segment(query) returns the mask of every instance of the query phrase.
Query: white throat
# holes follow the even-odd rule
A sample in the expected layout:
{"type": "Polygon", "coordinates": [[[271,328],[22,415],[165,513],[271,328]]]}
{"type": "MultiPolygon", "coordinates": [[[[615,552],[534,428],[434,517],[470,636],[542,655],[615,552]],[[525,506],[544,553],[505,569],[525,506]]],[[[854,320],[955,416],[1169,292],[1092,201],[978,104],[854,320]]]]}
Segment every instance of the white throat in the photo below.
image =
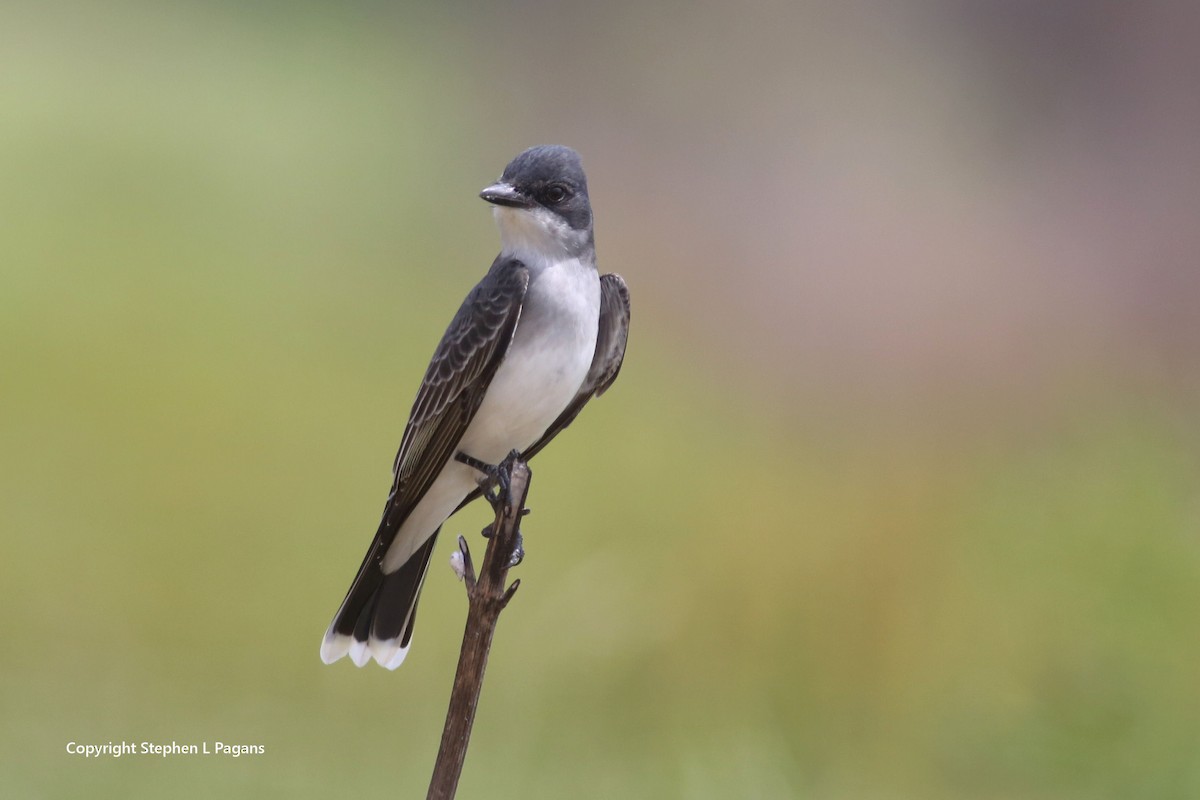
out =
{"type": "Polygon", "coordinates": [[[518,259],[531,269],[538,270],[543,266],[579,256],[587,233],[573,230],[561,218],[542,207],[527,209],[495,205],[493,212],[501,236],[502,254],[518,259]]]}

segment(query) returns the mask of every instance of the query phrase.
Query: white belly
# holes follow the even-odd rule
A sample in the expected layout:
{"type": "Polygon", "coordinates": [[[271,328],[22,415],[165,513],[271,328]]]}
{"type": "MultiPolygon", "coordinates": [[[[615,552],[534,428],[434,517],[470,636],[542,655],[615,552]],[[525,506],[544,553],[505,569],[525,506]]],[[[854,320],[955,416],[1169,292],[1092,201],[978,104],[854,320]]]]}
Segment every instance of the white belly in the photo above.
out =
{"type": "MultiPolygon", "coordinates": [[[[591,365],[599,323],[600,294],[598,274],[594,267],[571,261],[545,268],[532,278],[515,335],[505,358],[498,369],[477,412],[457,449],[485,463],[496,464],[513,450],[523,450],[535,443],[577,394],[591,365]]],[[[399,530],[384,559],[382,568],[387,574],[399,568],[418,547],[423,544],[477,485],[478,471],[451,459],[399,530]]]]}

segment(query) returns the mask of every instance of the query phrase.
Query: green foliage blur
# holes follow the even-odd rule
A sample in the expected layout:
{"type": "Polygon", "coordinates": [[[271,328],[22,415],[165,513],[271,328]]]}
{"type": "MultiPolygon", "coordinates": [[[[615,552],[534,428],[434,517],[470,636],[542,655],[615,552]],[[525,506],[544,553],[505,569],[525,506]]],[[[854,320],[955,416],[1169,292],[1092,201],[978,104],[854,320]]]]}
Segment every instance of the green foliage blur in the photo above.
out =
{"type": "MultiPolygon", "coordinates": [[[[564,66],[562,49],[495,45],[517,62],[485,95],[470,75],[488,68],[472,55],[482,8],[389,10],[373,5],[117,4],[55,7],[17,3],[0,12],[0,484],[2,491],[0,797],[422,797],[433,764],[465,615],[464,593],[446,565],[454,534],[476,535],[488,516],[476,506],[448,523],[425,588],[413,651],[400,671],[320,664],[318,643],[372,535],[411,398],[442,328],[495,253],[496,234],[476,192],[522,147],[585,130],[561,117],[538,129],[529,97],[495,87],[564,66]],[[262,756],[69,756],[67,743],[261,743],[262,756]]],[[[1103,368],[1061,377],[1050,405],[957,414],[954,398],[936,394],[915,417],[876,398],[825,398],[820,370],[791,385],[686,326],[706,314],[735,332],[755,315],[717,292],[703,308],[674,307],[671,285],[618,229],[633,216],[662,221],[664,208],[615,208],[622,191],[593,166],[601,267],[623,273],[634,292],[633,335],[620,381],[535,463],[521,589],[499,628],[459,796],[528,798],[1183,798],[1200,796],[1200,459],[1192,384],[1111,382],[1103,368]]],[[[511,13],[551,15],[575,36],[613,36],[619,25],[532,2],[511,13]]],[[[590,116],[590,136],[619,143],[622,121],[590,116]]],[[[730,265],[691,264],[698,282],[730,265]]]]}

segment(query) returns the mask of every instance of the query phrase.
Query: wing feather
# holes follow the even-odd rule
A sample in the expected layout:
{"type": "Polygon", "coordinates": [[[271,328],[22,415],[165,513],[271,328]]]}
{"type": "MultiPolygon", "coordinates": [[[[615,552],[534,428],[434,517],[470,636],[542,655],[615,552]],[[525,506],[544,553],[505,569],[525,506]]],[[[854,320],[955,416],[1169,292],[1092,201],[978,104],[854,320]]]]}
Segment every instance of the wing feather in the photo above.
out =
{"type": "MultiPolygon", "coordinates": [[[[367,638],[356,634],[363,614],[370,620],[375,612],[370,606],[384,580],[382,562],[404,520],[429,489],[469,425],[498,366],[503,361],[519,318],[529,281],[528,270],[519,261],[497,259],[483,280],[470,292],[447,329],[432,358],[417,395],[394,464],[394,480],[379,527],[354,580],[326,636],[326,647],[339,636],[356,636],[359,642],[367,638]]],[[[423,557],[427,560],[432,541],[426,544],[423,557]]]]}
{"type": "Polygon", "coordinates": [[[394,483],[388,499],[388,518],[402,520],[423,496],[449,459],[481,403],[492,377],[506,353],[519,318],[529,278],[528,270],[516,260],[497,260],[487,276],[470,292],[446,331],[428,367],[415,401],[394,464],[394,483]]]}

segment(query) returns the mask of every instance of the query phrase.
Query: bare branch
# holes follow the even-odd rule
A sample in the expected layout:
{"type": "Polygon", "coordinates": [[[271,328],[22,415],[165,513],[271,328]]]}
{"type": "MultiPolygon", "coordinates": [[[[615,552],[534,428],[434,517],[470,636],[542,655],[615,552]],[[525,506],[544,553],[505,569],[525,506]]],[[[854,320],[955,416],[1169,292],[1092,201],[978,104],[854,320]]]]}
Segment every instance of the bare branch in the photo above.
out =
{"type": "Polygon", "coordinates": [[[464,582],[467,588],[469,607],[463,642],[440,746],[426,800],[450,800],[454,798],[461,773],[480,694],[487,661],[498,617],[520,584],[519,579],[506,589],[507,575],[519,538],[519,522],[527,512],[524,506],[531,476],[528,465],[515,453],[498,466],[498,482],[509,487],[492,503],[496,514],[482,565],[477,580],[466,540],[459,536],[459,548],[463,556],[464,582]]]}

